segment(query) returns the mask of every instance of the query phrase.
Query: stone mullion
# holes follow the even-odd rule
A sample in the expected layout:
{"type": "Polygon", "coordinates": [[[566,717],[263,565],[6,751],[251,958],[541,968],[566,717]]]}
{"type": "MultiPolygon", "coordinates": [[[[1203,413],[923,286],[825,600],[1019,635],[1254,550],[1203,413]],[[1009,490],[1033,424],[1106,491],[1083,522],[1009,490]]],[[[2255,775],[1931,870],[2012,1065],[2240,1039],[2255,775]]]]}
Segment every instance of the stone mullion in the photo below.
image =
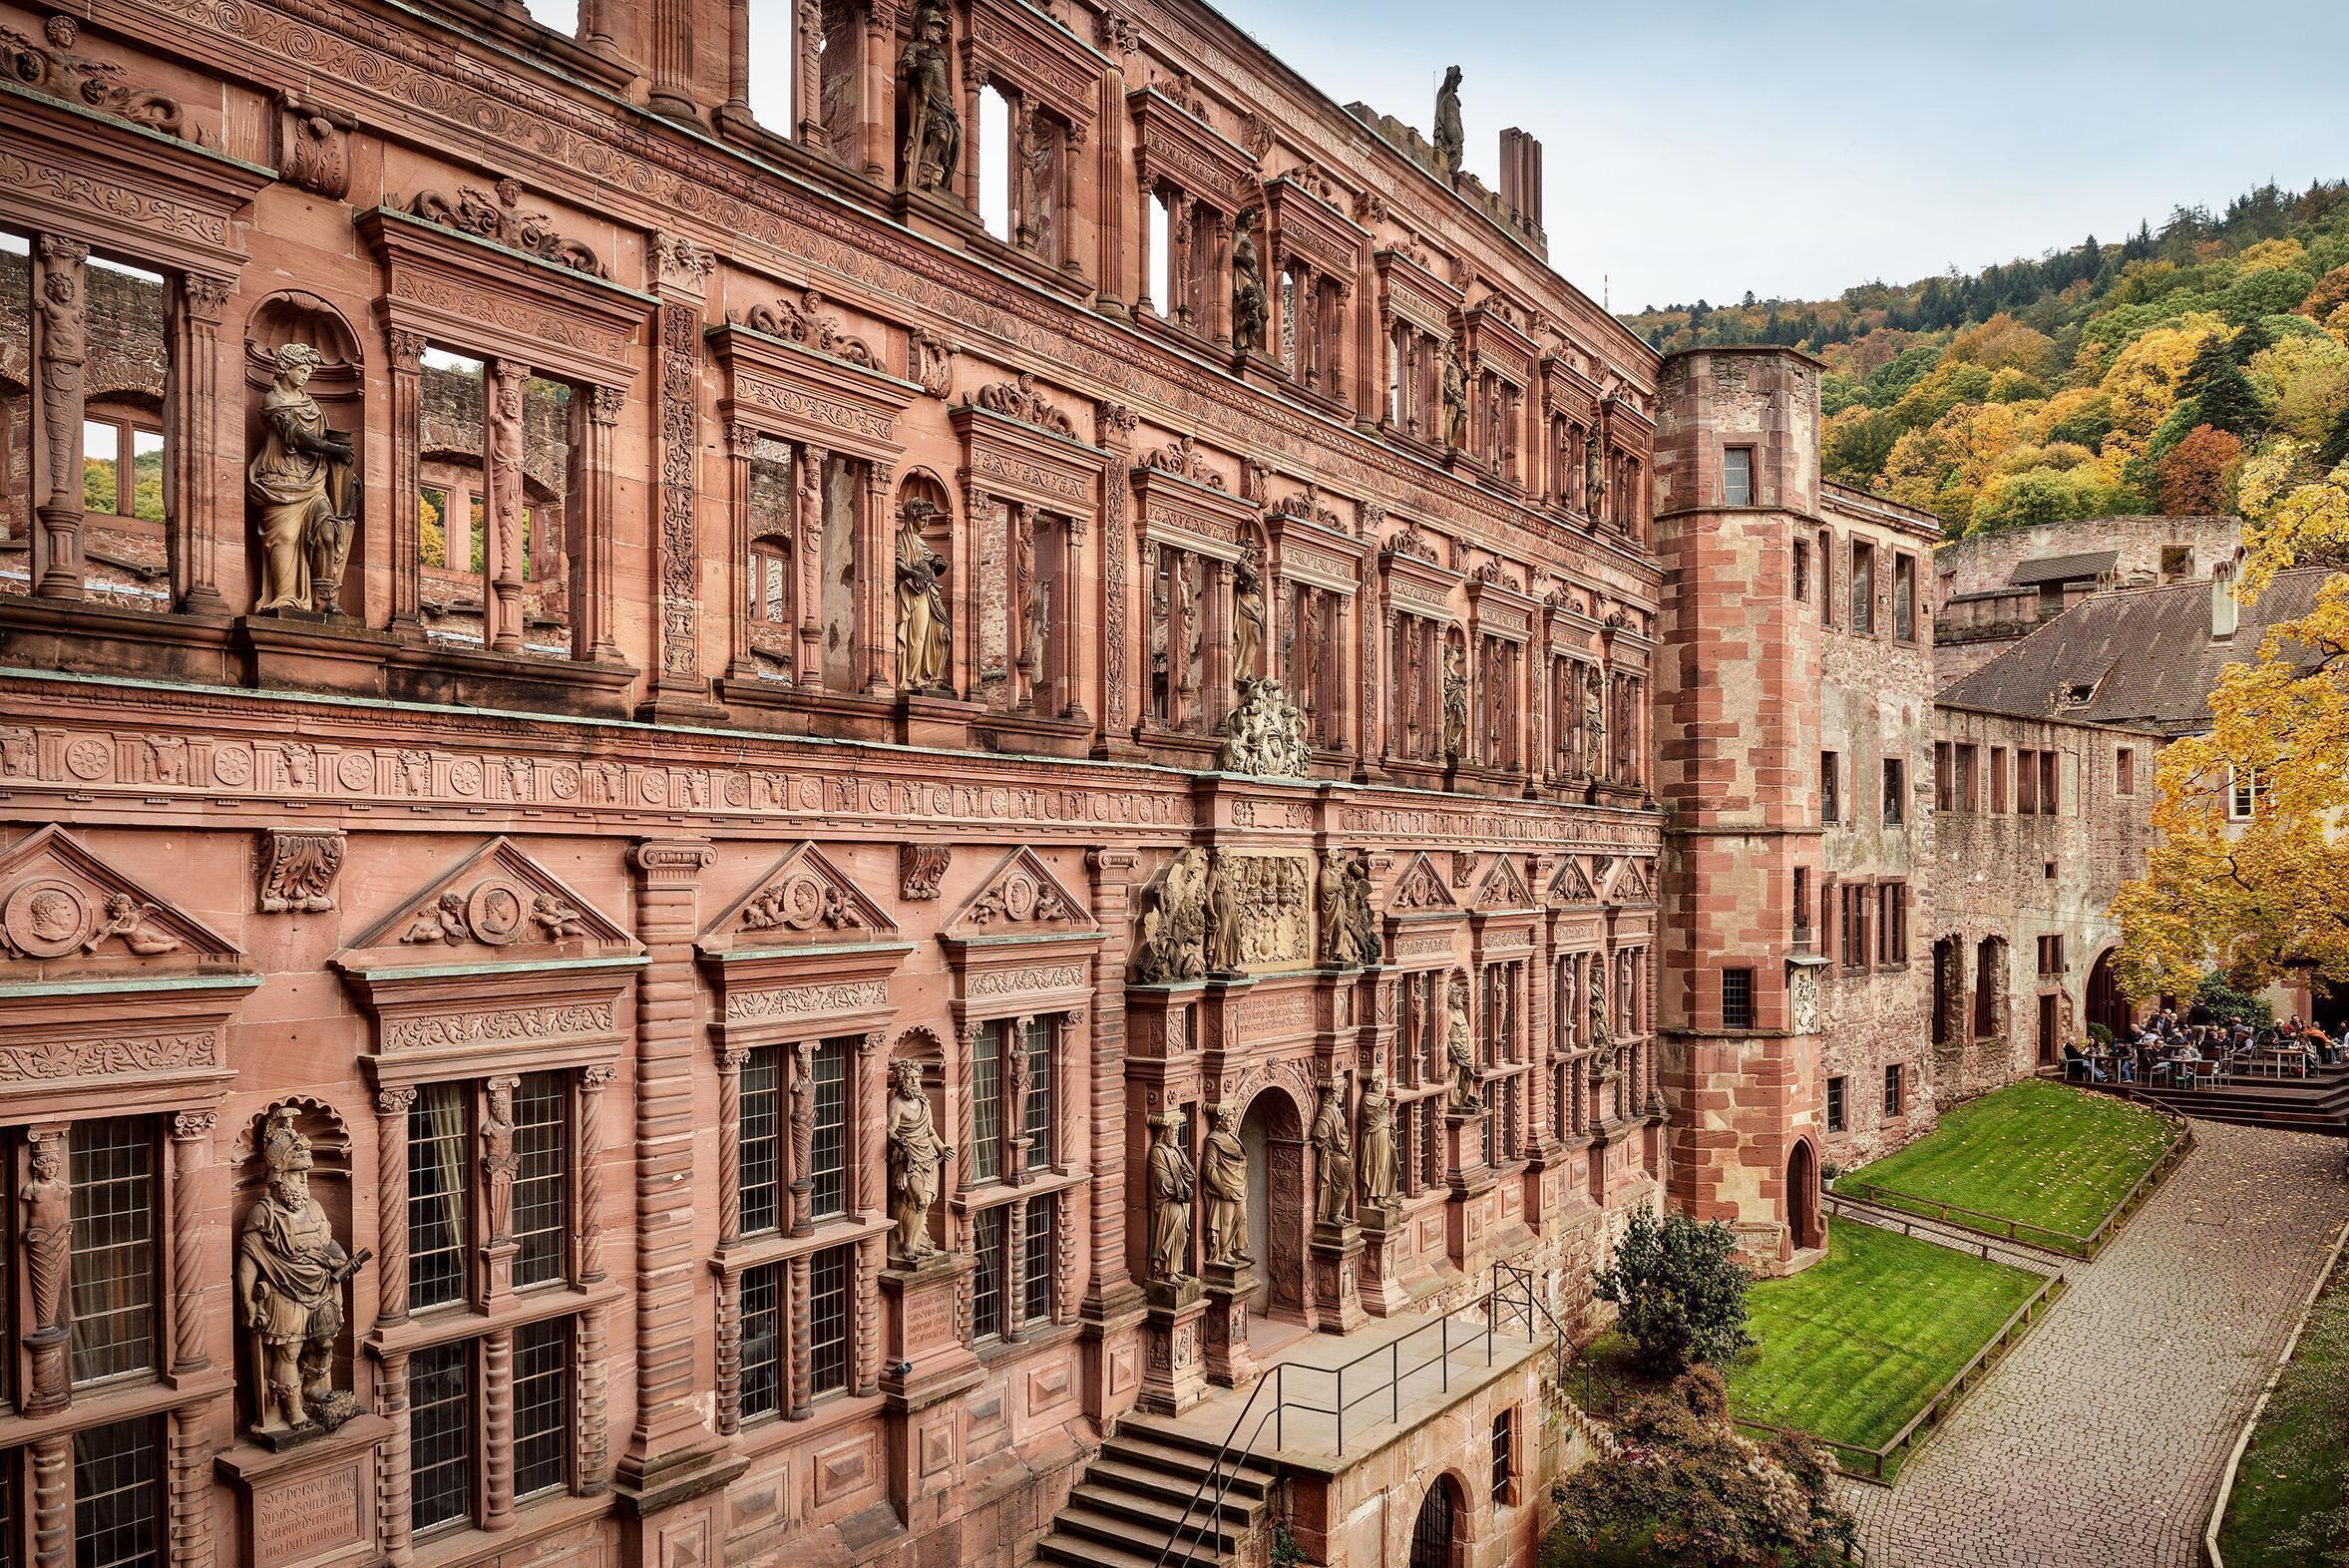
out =
{"type": "Polygon", "coordinates": [[[789,1260],[785,1266],[788,1284],[790,1318],[787,1420],[804,1420],[811,1414],[812,1386],[812,1359],[810,1258],[804,1253],[789,1260]]]}
{"type": "Polygon", "coordinates": [[[718,1051],[718,1103],[716,1139],[718,1157],[717,1214],[718,1246],[721,1252],[740,1244],[740,1078],[749,1054],[747,1047],[731,1046],[718,1051]]]}
{"type": "Polygon", "coordinates": [[[799,646],[793,677],[802,686],[822,686],[820,599],[819,582],[824,503],[822,485],[823,468],[830,454],[825,449],[804,443],[795,446],[793,456],[793,482],[795,533],[792,552],[799,646]]]}
{"type": "Polygon", "coordinates": [[[485,630],[489,652],[521,653],[524,648],[523,583],[517,572],[523,520],[519,513],[524,490],[523,473],[506,474],[508,451],[520,466],[526,438],[522,411],[530,367],[510,358],[497,358],[487,366],[483,434],[486,550],[485,630]]]}
{"type": "Polygon", "coordinates": [[[754,585],[751,578],[751,462],[758,432],[746,423],[731,420],[726,427],[728,462],[728,513],[730,529],[730,556],[727,575],[730,586],[728,676],[751,679],[757,673],[750,642],[754,585]]]}
{"type": "MultiPolygon", "coordinates": [[[[747,96],[749,82],[748,55],[753,44],[748,20],[748,0],[727,0],[728,48],[727,95],[723,108],[744,115],[751,114],[747,96]]],[[[805,101],[799,96],[799,85],[795,79],[793,86],[793,103],[795,107],[805,101]]],[[[769,127],[776,135],[789,135],[789,128],[769,127]]]]}
{"type": "Polygon", "coordinates": [[[1010,577],[1006,620],[1006,656],[1011,674],[1010,703],[1014,708],[1032,708],[1039,669],[1027,609],[1035,588],[1034,526],[1030,508],[1026,503],[1007,501],[1002,506],[1003,530],[1003,557],[1010,577]]]}
{"type": "Polygon", "coordinates": [[[1233,289],[1226,281],[1231,275],[1234,226],[1231,218],[1219,209],[1209,211],[1208,220],[1212,235],[1208,288],[1210,304],[1209,309],[1208,335],[1218,347],[1229,349],[1233,341],[1233,289]]]}
{"type": "Polygon", "coordinates": [[[209,1568],[213,1561],[211,1493],[213,1447],[208,1429],[213,1401],[207,1398],[173,1407],[169,1414],[170,1480],[168,1511],[169,1561],[177,1568],[209,1568]]]}
{"type": "Polygon", "coordinates": [[[1137,195],[1136,210],[1137,218],[1134,249],[1133,294],[1134,314],[1138,320],[1145,312],[1156,312],[1162,307],[1152,299],[1149,288],[1151,266],[1150,233],[1150,208],[1157,198],[1153,181],[1146,175],[1137,173],[1135,184],[1137,195]]]}
{"type": "MultiPolygon", "coordinates": [[[[693,704],[707,701],[699,664],[699,558],[697,521],[700,442],[699,400],[702,365],[702,313],[699,298],[671,295],[665,282],[656,314],[658,341],[659,464],[655,488],[657,519],[655,534],[655,707],[661,695],[693,704]]],[[[681,6],[685,0],[654,0],[660,6],[681,6]]],[[[656,100],[653,112],[665,112],[656,100]]]]}
{"type": "Polygon", "coordinates": [[[411,1412],[408,1352],[382,1352],[376,1374],[376,1412],[388,1421],[391,1428],[377,1452],[376,1479],[378,1530],[388,1562],[405,1565],[412,1557],[412,1531],[411,1412]]]}
{"type": "Polygon", "coordinates": [[[1025,1249],[1028,1242],[1025,1219],[1028,1199],[1014,1197],[1002,1206],[1006,1231],[1005,1266],[1001,1289],[1000,1314],[1006,1342],[1016,1343],[1025,1340],[1025,1249]]]}
{"type": "Polygon", "coordinates": [[[889,1062],[886,1032],[877,1030],[864,1033],[858,1040],[854,1093],[848,1108],[851,1202],[853,1211],[878,1219],[889,1211],[886,1134],[889,1062]]]}
{"type": "Polygon", "coordinates": [[[625,402],[624,389],[594,385],[575,393],[573,401],[576,438],[582,447],[580,469],[584,477],[585,502],[578,508],[579,524],[570,552],[570,606],[573,619],[573,658],[584,661],[619,663],[621,656],[613,635],[616,514],[614,456],[617,421],[625,402]]]}
{"type": "Polygon", "coordinates": [[[577,1361],[580,1386],[575,1418],[576,1477],[573,1490],[580,1495],[597,1495],[607,1490],[608,1428],[607,1308],[596,1304],[579,1315],[577,1334],[577,1361]]]}
{"type": "Polygon", "coordinates": [[[173,1376],[186,1376],[202,1371],[209,1364],[204,1342],[202,1299],[205,1273],[202,1228],[203,1209],[197,1189],[215,1122],[213,1111],[178,1113],[172,1124],[173,1179],[172,1190],[172,1316],[174,1340],[173,1376]]]}
{"type": "Polygon", "coordinates": [[[857,1244],[854,1258],[853,1299],[852,1389],[856,1396],[869,1396],[878,1392],[881,1362],[879,1274],[885,1260],[886,1239],[882,1236],[869,1236],[857,1244]]]}
{"type": "Polygon", "coordinates": [[[515,1488],[514,1418],[512,1365],[513,1337],[511,1329],[499,1329],[482,1337],[483,1454],[483,1508],[481,1524],[485,1532],[510,1528],[514,1522],[515,1488]]]}
{"type": "MultiPolygon", "coordinates": [[[[1128,555],[1128,468],[1125,449],[1127,425],[1121,423],[1113,406],[1103,406],[1097,421],[1097,439],[1110,451],[1102,471],[1103,486],[1100,581],[1101,588],[1100,700],[1105,731],[1114,737],[1126,730],[1130,679],[1128,672],[1129,641],[1128,555]]],[[[1138,640],[1146,647],[1147,635],[1138,640]]]]}
{"type": "MultiPolygon", "coordinates": [[[[863,108],[857,152],[866,181],[887,185],[894,165],[893,132],[895,121],[895,4],[876,3],[866,6],[865,80],[861,97],[863,108]]],[[[821,102],[821,80],[810,85],[808,96],[794,100],[802,127],[802,138],[812,146],[821,146],[827,138],[813,108],[821,102]]],[[[820,8],[811,0],[801,0],[798,26],[811,29],[820,26],[820,8]]],[[[816,58],[816,50],[802,45],[796,54],[804,72],[816,58]]]]}
{"type": "Polygon", "coordinates": [[[741,1279],[739,1271],[722,1267],[718,1270],[718,1323],[715,1344],[715,1428],[721,1436],[732,1436],[740,1430],[741,1339],[741,1279]]]}
{"type": "Polygon", "coordinates": [[[1072,513],[1061,518],[1061,536],[1052,666],[1046,673],[1050,683],[1049,718],[1082,719],[1081,640],[1075,585],[1083,581],[1083,546],[1088,531],[1085,519],[1072,513]]]}
{"type": "Polygon", "coordinates": [[[35,574],[32,594],[44,598],[79,599],[86,596],[82,538],[86,503],[84,420],[86,414],[88,342],[87,245],[46,232],[36,237],[32,289],[34,326],[33,367],[41,442],[36,514],[40,546],[29,563],[35,574]],[[59,279],[64,299],[51,300],[51,283],[59,279]]]}
{"type": "MultiPolygon", "coordinates": [[[[415,630],[420,616],[420,565],[421,401],[422,357],[427,339],[419,332],[396,329],[389,333],[391,451],[390,542],[391,626],[395,630],[415,630]]],[[[452,518],[468,515],[452,511],[452,518]]]]}
{"type": "Polygon", "coordinates": [[[33,1568],[71,1568],[75,1561],[73,1481],[73,1440],[70,1434],[60,1433],[39,1438],[30,1444],[32,1490],[33,1568]]]}
{"type": "Polygon", "coordinates": [[[890,499],[895,470],[889,465],[867,459],[865,465],[862,505],[852,549],[857,582],[855,638],[858,689],[867,694],[888,697],[897,689],[894,644],[895,616],[889,607],[894,598],[893,536],[890,499]]]}
{"type": "Polygon", "coordinates": [[[1233,567],[1227,562],[1216,560],[1208,562],[1204,613],[1205,642],[1202,655],[1205,707],[1206,733],[1218,733],[1233,702],[1232,627],[1233,567]]]}
{"type": "Polygon", "coordinates": [[[607,1063],[583,1067],[576,1081],[576,1245],[574,1279],[580,1285],[597,1284],[605,1278],[602,1251],[602,1225],[603,1149],[601,1119],[602,1091],[616,1076],[616,1069],[607,1063]]]}
{"type": "Polygon", "coordinates": [[[231,446],[222,429],[227,404],[219,396],[219,319],[231,286],[228,279],[199,274],[181,274],[174,296],[168,405],[173,451],[168,545],[174,606],[193,614],[225,614],[229,610],[218,587],[218,518],[215,477],[221,457],[231,446]]]}
{"type": "Polygon", "coordinates": [[[790,1205],[789,1234],[795,1238],[813,1235],[811,1166],[815,1085],[813,1069],[817,1040],[803,1040],[787,1048],[786,1060],[792,1072],[789,1087],[791,1171],[787,1189],[790,1205]]]}
{"type": "Polygon", "coordinates": [[[636,870],[636,935],[648,952],[638,986],[634,1063],[635,1418],[624,1469],[637,1480],[669,1450],[691,1440],[702,1424],[694,1409],[696,1317],[693,1265],[694,1144],[698,1135],[693,1072],[698,988],[694,952],[698,877],[714,857],[709,845],[697,839],[639,840],[631,856],[636,870]]]}
{"type": "Polygon", "coordinates": [[[1174,729],[1186,728],[1200,696],[1190,657],[1191,615],[1198,605],[1185,587],[1190,580],[1191,556],[1186,552],[1162,546],[1170,558],[1167,647],[1169,697],[1168,726],[1174,729]]]}
{"type": "Polygon", "coordinates": [[[407,1320],[409,1308],[408,1248],[408,1115],[418,1095],[413,1086],[380,1090],[376,1096],[378,1155],[377,1197],[378,1235],[376,1265],[379,1303],[376,1321],[378,1329],[407,1320]]]}

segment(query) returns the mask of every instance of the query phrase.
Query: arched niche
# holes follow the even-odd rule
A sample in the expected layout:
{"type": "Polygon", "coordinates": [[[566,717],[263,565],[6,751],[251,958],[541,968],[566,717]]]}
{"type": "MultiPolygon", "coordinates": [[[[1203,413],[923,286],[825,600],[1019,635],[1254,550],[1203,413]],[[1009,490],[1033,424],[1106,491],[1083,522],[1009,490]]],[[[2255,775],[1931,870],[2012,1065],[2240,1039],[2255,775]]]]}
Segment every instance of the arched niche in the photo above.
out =
{"type": "MultiPolygon", "coordinates": [[[[319,604],[345,614],[360,614],[360,564],[367,560],[366,524],[359,476],[364,472],[365,396],[366,365],[361,341],[342,312],[323,298],[306,290],[290,289],[270,293],[256,304],[246,318],[243,359],[243,436],[238,452],[240,464],[249,464],[268,436],[261,414],[275,375],[275,358],[286,345],[307,344],[319,357],[303,390],[317,402],[328,434],[348,441],[358,458],[330,498],[341,512],[357,520],[341,553],[342,563],[332,601],[319,604]]],[[[260,533],[245,503],[246,525],[243,530],[249,580],[258,587],[267,583],[260,533]]]]}
{"type": "MultiPolygon", "coordinates": [[[[897,492],[892,515],[892,585],[890,598],[893,630],[904,626],[918,583],[907,574],[916,554],[902,535],[910,521],[933,562],[929,570],[936,574],[937,592],[931,598],[931,614],[944,616],[943,662],[934,678],[918,688],[936,694],[950,696],[968,688],[969,650],[967,620],[961,601],[967,587],[951,490],[941,478],[926,466],[909,470],[897,492]]],[[[902,689],[918,689],[906,680],[902,662],[897,678],[902,689]]]]}

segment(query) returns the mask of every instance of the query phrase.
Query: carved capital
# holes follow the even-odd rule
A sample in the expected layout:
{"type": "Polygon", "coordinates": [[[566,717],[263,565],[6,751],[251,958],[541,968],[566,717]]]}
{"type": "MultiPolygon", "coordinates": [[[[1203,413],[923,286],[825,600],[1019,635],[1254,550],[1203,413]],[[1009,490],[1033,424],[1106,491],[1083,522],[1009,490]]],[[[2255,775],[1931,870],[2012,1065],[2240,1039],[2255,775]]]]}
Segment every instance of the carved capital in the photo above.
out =
{"type": "Polygon", "coordinates": [[[88,259],[89,245],[60,235],[44,233],[38,236],[37,247],[38,253],[45,266],[55,268],[79,267],[88,259]]]}
{"type": "Polygon", "coordinates": [[[727,450],[730,457],[747,461],[754,455],[759,432],[755,426],[739,421],[732,421],[727,424],[725,432],[727,450]]]}
{"type": "Polygon", "coordinates": [[[217,324],[232,288],[231,279],[196,273],[183,274],[182,297],[187,314],[194,320],[211,324],[217,324]]]}
{"type": "Polygon", "coordinates": [[[376,1096],[377,1115],[384,1118],[402,1117],[412,1110],[418,1096],[418,1090],[411,1085],[379,1090],[376,1096]]]}
{"type": "Polygon", "coordinates": [[[663,231],[652,235],[650,250],[655,275],[660,282],[678,284],[698,291],[715,270],[716,255],[687,237],[663,231]]]}
{"type": "Polygon", "coordinates": [[[616,1079],[617,1067],[611,1064],[591,1064],[580,1069],[580,1080],[584,1088],[591,1092],[598,1092],[616,1079]]]}
{"type": "Polygon", "coordinates": [[[886,1042],[886,1031],[870,1031],[861,1036],[858,1046],[860,1055],[871,1056],[882,1048],[886,1042]]]}
{"type": "Polygon", "coordinates": [[[648,885],[660,887],[682,887],[695,884],[701,872],[714,862],[714,850],[705,842],[697,840],[644,840],[637,843],[630,857],[648,885]]]}
{"type": "Polygon", "coordinates": [[[196,1141],[208,1138],[214,1130],[217,1113],[210,1111],[189,1111],[177,1113],[173,1120],[173,1138],[178,1141],[196,1141]]]}
{"type": "Polygon", "coordinates": [[[750,1055],[750,1048],[741,1046],[727,1046],[719,1049],[716,1053],[716,1059],[721,1071],[737,1073],[746,1065],[750,1055]]]}
{"type": "Polygon", "coordinates": [[[593,424],[607,427],[616,425],[627,398],[625,388],[596,385],[589,389],[588,417],[593,424]]]}
{"type": "Polygon", "coordinates": [[[394,328],[388,335],[391,365],[394,370],[411,373],[420,373],[422,356],[427,346],[427,338],[423,333],[394,328]]]}

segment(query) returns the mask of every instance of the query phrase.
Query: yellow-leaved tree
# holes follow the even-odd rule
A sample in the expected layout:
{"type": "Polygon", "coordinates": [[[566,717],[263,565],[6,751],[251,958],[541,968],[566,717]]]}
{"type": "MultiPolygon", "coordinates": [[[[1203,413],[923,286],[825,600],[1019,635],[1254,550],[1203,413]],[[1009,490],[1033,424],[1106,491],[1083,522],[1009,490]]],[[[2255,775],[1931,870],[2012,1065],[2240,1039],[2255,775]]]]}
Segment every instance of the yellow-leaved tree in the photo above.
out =
{"type": "MultiPolygon", "coordinates": [[[[2192,995],[2203,974],[2214,969],[2239,988],[2270,981],[2349,983],[2349,573],[2337,571],[2324,580],[2304,615],[2272,623],[2253,661],[2227,665],[2209,699],[2210,731],[2170,743],[2159,759],[2153,822],[2157,834],[2145,877],[2124,887],[2113,907],[2124,931],[2120,956],[2123,985],[2132,996],[2192,995]]],[[[2284,440],[2243,465],[2240,505],[2249,523],[2236,594],[2254,603],[2283,569],[2349,562],[2349,462],[2320,473],[2304,445],[2284,440]]]]}

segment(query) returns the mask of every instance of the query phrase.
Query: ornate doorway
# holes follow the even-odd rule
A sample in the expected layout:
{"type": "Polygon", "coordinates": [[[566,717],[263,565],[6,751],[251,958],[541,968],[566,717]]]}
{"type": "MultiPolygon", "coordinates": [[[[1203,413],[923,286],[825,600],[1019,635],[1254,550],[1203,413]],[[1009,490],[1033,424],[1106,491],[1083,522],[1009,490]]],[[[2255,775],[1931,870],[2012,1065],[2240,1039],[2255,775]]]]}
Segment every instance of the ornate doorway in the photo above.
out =
{"type": "Polygon", "coordinates": [[[1439,1476],[1429,1487],[1417,1516],[1413,1532],[1408,1568],[1452,1568],[1454,1512],[1451,1484],[1448,1477],[1439,1476]]]}
{"type": "Polygon", "coordinates": [[[1302,1319],[1304,1300],[1305,1225],[1310,1221],[1304,1182],[1304,1144],[1298,1111],[1286,1091],[1267,1087],[1252,1100],[1240,1126],[1240,1138],[1248,1160],[1248,1252],[1254,1261],[1258,1287],[1249,1300],[1252,1313],[1262,1318],[1302,1319]]]}
{"type": "Polygon", "coordinates": [[[2099,956],[2091,970],[2087,992],[2088,1023],[2103,1025],[2116,1040],[2127,1040],[2131,1029],[2131,1008],[2121,991],[2112,949],[2099,956]]]}

